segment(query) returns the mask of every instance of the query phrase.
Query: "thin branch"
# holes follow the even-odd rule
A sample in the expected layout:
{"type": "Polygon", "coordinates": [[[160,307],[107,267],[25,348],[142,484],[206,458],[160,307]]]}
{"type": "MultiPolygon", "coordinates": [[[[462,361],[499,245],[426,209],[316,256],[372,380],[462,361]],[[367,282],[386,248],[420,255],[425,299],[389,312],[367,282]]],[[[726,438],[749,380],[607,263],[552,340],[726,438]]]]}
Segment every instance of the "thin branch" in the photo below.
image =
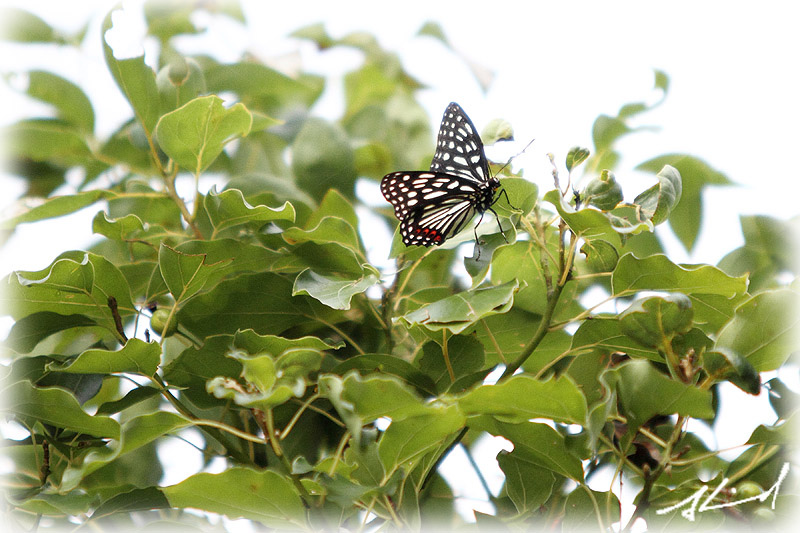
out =
{"type": "Polygon", "coordinates": [[[545,311],[532,338],[515,361],[508,365],[498,381],[501,381],[513,375],[516,371],[532,354],[536,349],[544,338],[548,331],[548,327],[551,320],[557,303],[564,285],[558,284],[553,289],[552,294],[548,297],[545,311]]]}
{"type": "Polygon", "coordinates": [[[664,450],[662,459],[656,469],[649,473],[647,469],[643,469],[644,484],[639,496],[639,500],[633,513],[626,526],[622,531],[629,532],[637,519],[641,517],[650,504],[649,497],[656,480],[660,477],[668,466],[671,465],[672,453],[675,445],[681,437],[684,423],[689,418],[683,415],[679,415],[671,435],[664,450]]]}

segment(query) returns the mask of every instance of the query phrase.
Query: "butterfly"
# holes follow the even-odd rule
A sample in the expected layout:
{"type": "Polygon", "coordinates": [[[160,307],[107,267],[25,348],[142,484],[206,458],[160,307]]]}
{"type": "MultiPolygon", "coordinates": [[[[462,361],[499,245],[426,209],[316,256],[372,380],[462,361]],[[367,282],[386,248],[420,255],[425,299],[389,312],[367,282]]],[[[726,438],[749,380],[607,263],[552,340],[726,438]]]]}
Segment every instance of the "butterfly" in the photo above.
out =
{"type": "MultiPolygon", "coordinates": [[[[400,231],[404,245],[440,245],[463,229],[473,218],[476,213],[484,214],[488,210],[494,214],[502,231],[498,215],[492,208],[499,197],[495,198],[495,194],[500,185],[499,179],[491,175],[482,142],[473,123],[457,103],[451,102],[445,110],[438,134],[437,147],[430,166],[430,171],[400,171],[385,175],[381,182],[381,191],[384,197],[394,208],[395,215],[400,222],[400,231]]],[[[478,243],[477,229],[474,236],[478,243]]]]}

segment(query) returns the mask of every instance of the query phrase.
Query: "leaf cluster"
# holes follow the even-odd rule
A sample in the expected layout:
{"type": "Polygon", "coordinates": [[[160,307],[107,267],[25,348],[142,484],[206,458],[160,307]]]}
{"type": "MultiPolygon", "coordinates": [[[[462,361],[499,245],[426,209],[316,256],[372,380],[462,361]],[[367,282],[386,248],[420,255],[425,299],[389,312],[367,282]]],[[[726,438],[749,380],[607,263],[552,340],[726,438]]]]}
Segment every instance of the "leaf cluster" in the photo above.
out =
{"type": "MultiPolygon", "coordinates": [[[[542,193],[534,182],[506,168],[500,178],[508,198],[495,204],[505,235],[483,224],[472,257],[460,258],[458,245],[473,238],[471,229],[438,248],[406,248],[394,232],[390,269],[373,265],[365,212],[393,225],[391,206],[373,207],[356,193],[356,182],[374,186],[387,171],[427,167],[433,148],[431,121],[416,97],[422,84],[404,69],[398,57],[365,32],[334,38],[320,25],[299,29],[292,37],[315,43],[321,55],[342,47],[359,51],[364,62],[344,75],[344,112],[335,121],[315,117],[311,109],[332,80],[304,72],[290,76],[249,56],[233,63],[179,52],[175,37],[200,32],[188,6],[146,2],[147,32],[161,44],[156,69],[139,57],[119,59],[108,42],[111,12],[101,24],[105,66],[131,108],[131,117],[107,138],[96,138],[94,105],[77,82],[46,71],[28,71],[27,95],[51,106],[52,116],[22,119],[6,131],[12,171],[29,185],[25,195],[42,201],[1,224],[4,230],[96,207],[92,229],[101,239],[86,250],[66,250],[41,270],[12,272],[3,281],[2,308],[16,321],[4,343],[10,354],[3,369],[4,412],[28,433],[2,449],[14,469],[5,479],[11,519],[22,525],[82,523],[104,528],[167,520],[209,525],[185,509],[249,519],[274,529],[458,527],[465,522],[453,505],[458,489],[438,474],[439,463],[455,445],[470,452],[487,434],[504,438],[514,446],[495,457],[506,478],[500,493],[486,492],[496,515],[476,514],[478,525],[523,530],[534,526],[607,529],[621,518],[614,483],[624,481],[639,489],[634,516],[662,528],[673,518],[654,512],[684,500],[706,479],[728,478],[770,488],[789,452],[796,405],[792,393],[777,377],[762,385],[761,373],[782,368],[796,349],[796,287],[790,224],[767,217],[742,217],[745,244],[715,265],[678,265],[666,255],[653,227],[666,222],[690,251],[700,229],[703,188],[731,182],[698,157],[678,153],[655,157],[636,168],[654,174],[657,182],[628,201],[616,180],[618,139],[635,131],[629,120],[654,106],[628,103],[616,117],[599,116],[593,127],[594,148],[571,148],[553,171],[554,187],[542,193]],[[729,462],[686,426],[690,418],[714,427],[719,385],[728,381],[751,395],[767,387],[779,422],[756,429],[739,457],[729,462]],[[159,445],[198,432],[203,467],[179,483],[163,485],[159,445]],[[55,196],[70,171],[84,176],[78,191],[55,196]],[[589,482],[605,466],[615,473],[605,491],[589,482]],[[588,177],[586,188],[569,192],[580,171],[588,177]],[[178,194],[178,181],[193,184],[191,199],[178,194]],[[217,176],[219,185],[208,190],[200,186],[204,177],[217,176]]],[[[10,41],[72,47],[85,36],[63,36],[31,14],[16,10],[10,41]]],[[[709,513],[708,522],[767,520],[764,507],[709,513]]],[[[245,22],[237,7],[208,5],[214,16],[245,22]]],[[[494,120],[485,138],[510,139],[510,123],[494,120]]],[[[429,22],[419,33],[451,46],[439,27],[429,22]]],[[[655,88],[666,96],[669,79],[657,71],[655,88]]],[[[787,506],[791,491],[783,490],[776,508],[787,506]]]]}

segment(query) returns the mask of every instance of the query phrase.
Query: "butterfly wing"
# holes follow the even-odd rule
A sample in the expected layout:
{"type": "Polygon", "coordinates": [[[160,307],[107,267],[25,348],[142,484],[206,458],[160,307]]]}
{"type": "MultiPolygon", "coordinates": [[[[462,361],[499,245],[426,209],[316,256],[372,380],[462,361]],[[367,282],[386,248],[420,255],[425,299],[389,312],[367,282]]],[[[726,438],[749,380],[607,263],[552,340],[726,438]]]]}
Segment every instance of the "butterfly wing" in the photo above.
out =
{"type": "Polygon", "coordinates": [[[461,176],[435,172],[395,172],[385,176],[381,183],[382,194],[394,207],[396,217],[401,221],[400,230],[404,244],[428,246],[439,245],[463,229],[476,214],[476,199],[481,193],[480,185],[473,180],[461,176]]]}
{"type": "Polygon", "coordinates": [[[434,172],[443,172],[456,175],[469,180],[481,183],[489,180],[490,176],[488,165],[482,142],[473,123],[457,103],[451,102],[445,110],[438,135],[436,152],[431,163],[430,170],[434,172]]]}
{"type": "Polygon", "coordinates": [[[458,104],[453,102],[445,109],[437,140],[437,147],[429,172],[411,171],[386,174],[381,183],[381,190],[384,197],[393,205],[396,217],[401,221],[400,230],[405,245],[439,245],[463,229],[477,212],[483,212],[491,206],[494,193],[499,184],[490,174],[482,142],[473,123],[458,104]]]}

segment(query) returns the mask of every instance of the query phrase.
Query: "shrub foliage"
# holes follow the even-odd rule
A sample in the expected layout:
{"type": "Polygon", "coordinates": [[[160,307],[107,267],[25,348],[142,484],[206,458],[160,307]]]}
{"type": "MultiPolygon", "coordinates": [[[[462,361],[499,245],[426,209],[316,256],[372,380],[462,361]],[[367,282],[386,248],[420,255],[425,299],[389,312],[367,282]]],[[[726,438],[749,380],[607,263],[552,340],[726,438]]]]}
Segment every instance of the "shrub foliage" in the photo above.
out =
{"type": "MultiPolygon", "coordinates": [[[[592,149],[574,147],[553,158],[553,176],[525,176],[493,164],[509,197],[496,203],[505,235],[488,216],[471,257],[462,257],[472,229],[439,248],[406,247],[394,235],[390,267],[377,268],[368,254],[377,216],[396,225],[389,203],[367,203],[355,193],[358,181],[372,186],[391,170],[426,168],[434,149],[431,120],[415,97],[422,85],[372,35],[360,33],[333,38],[319,25],[299,29],[292,37],[314,43],[322,55],[342,46],[360,51],[364,62],[344,75],[344,112],[336,121],[320,119],[309,111],[332,80],[304,72],[289,76],[251,57],[225,64],[205,54],[182,55],[173,37],[198,32],[190,9],[151,1],[144,6],[149,35],[161,44],[155,71],[140,57],[118,59],[106,40],[111,14],[101,24],[105,65],[130,106],[130,118],[108,137],[96,138],[94,104],[75,81],[41,69],[28,72],[27,95],[50,106],[52,115],[20,119],[5,132],[10,169],[41,202],[2,222],[6,231],[94,206],[96,243],[85,250],[66,250],[41,270],[12,272],[3,282],[4,311],[16,321],[7,339],[3,384],[6,414],[29,434],[2,448],[13,468],[6,481],[9,517],[22,526],[76,523],[107,527],[160,520],[205,522],[188,508],[284,529],[457,527],[466,520],[454,510],[454,490],[436,469],[455,446],[471,454],[475,442],[492,434],[513,444],[495,457],[506,482],[493,494],[476,462],[470,475],[484,483],[494,514],[475,513],[479,527],[609,528],[621,518],[616,486],[635,487],[634,512],[618,528],[644,518],[651,529],[768,520],[790,506],[791,491],[785,483],[776,499],[697,512],[694,525],[676,511],[659,514],[708,486],[724,485],[705,506],[736,502],[737,492],[757,495],[774,487],[788,458],[794,409],[793,393],[776,378],[762,384],[762,373],[782,368],[794,349],[792,231],[786,223],[764,216],[741,217],[746,242],[716,265],[679,265],[666,255],[653,227],[667,223],[687,250],[694,248],[703,212],[702,193],[708,185],[731,185],[726,176],[692,154],[666,154],[641,163],[637,170],[654,175],[654,185],[625,196],[615,177],[619,139],[636,131],[630,122],[653,106],[635,103],[594,121],[592,149]],[[778,421],[758,427],[730,462],[692,430],[715,422],[719,385],[728,382],[752,395],[769,393],[778,421]],[[190,436],[204,459],[199,470],[176,484],[163,485],[159,444],[190,436]],[[78,171],[84,179],[77,189],[65,187],[65,174],[78,171]],[[586,187],[571,189],[581,175],[586,187]]],[[[32,14],[6,10],[15,46],[77,46],[84,35],[62,35],[32,14]]],[[[495,120],[483,134],[487,145],[510,133],[511,124],[495,120]]],[[[426,24],[419,37],[446,40],[436,24],[426,24]]],[[[669,79],[658,71],[654,90],[666,97],[669,79]]],[[[237,9],[228,6],[214,16],[244,21],[237,9]]]]}

